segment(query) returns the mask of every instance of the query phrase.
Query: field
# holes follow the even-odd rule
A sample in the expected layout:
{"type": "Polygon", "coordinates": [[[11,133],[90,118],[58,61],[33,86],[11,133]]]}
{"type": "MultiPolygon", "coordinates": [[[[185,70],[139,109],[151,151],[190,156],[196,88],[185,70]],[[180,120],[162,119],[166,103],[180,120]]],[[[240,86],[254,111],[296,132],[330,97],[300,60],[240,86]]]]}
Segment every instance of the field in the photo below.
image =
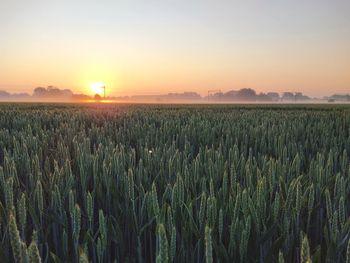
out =
{"type": "Polygon", "coordinates": [[[350,262],[349,234],[350,230],[350,106],[342,105],[250,105],[120,105],[0,104],[0,262],[233,262],[330,262],[350,262]]]}

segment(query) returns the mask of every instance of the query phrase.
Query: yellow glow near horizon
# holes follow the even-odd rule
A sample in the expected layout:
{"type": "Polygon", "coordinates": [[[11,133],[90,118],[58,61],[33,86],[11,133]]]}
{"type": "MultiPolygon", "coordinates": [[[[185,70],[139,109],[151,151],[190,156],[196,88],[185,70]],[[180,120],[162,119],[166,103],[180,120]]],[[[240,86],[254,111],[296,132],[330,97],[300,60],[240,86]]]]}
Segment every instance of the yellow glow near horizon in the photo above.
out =
{"type": "Polygon", "coordinates": [[[97,94],[101,96],[105,95],[104,94],[104,92],[105,84],[102,82],[93,82],[95,83],[91,83],[90,87],[92,91],[95,94],[93,95],[97,94]]]}
{"type": "Polygon", "coordinates": [[[34,88],[52,85],[62,89],[70,89],[76,94],[84,94],[92,97],[97,93],[103,96],[99,81],[106,83],[106,93],[108,97],[178,93],[193,91],[205,96],[208,90],[220,89],[224,92],[244,88],[252,88],[259,92],[302,92],[308,96],[319,97],[350,93],[350,55],[349,48],[350,38],[349,1],[340,0],[330,1],[319,1],[316,10],[313,1],[305,1],[296,5],[293,0],[281,1],[249,1],[223,1],[219,5],[214,1],[157,1],[157,8],[150,8],[149,1],[28,1],[23,5],[20,0],[1,1],[1,5],[0,33],[7,38],[0,41],[0,89],[13,93],[32,93],[34,88]]]}

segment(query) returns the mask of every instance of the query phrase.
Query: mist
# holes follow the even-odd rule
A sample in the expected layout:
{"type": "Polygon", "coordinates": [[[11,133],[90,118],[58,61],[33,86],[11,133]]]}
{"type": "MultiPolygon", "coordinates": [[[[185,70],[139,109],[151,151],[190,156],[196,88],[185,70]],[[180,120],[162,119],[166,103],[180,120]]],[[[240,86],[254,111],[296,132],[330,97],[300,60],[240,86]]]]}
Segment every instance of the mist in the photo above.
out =
{"type": "Polygon", "coordinates": [[[181,93],[173,93],[150,95],[139,95],[112,97],[110,96],[102,97],[101,93],[93,96],[82,94],[77,94],[69,89],[62,89],[52,86],[35,88],[31,94],[27,93],[12,93],[0,90],[0,102],[42,102],[83,103],[95,102],[126,103],[157,103],[161,104],[168,103],[191,103],[195,104],[210,103],[218,104],[227,103],[312,103],[325,102],[330,103],[337,102],[346,103],[350,102],[350,94],[333,94],[323,97],[310,97],[305,95],[301,92],[292,92],[288,91],[281,93],[276,92],[258,93],[253,89],[247,88],[236,90],[223,91],[219,90],[209,90],[206,96],[202,96],[195,92],[186,91],[181,93]]]}

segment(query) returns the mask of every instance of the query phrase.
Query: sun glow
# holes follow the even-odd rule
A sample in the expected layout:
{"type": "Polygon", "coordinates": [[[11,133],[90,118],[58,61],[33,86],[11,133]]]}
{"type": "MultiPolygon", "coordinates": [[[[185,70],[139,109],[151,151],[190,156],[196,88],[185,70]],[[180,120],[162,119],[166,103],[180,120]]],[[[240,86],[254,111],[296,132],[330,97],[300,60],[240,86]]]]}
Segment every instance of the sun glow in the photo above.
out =
{"type": "Polygon", "coordinates": [[[105,88],[105,84],[102,82],[93,82],[95,83],[91,83],[90,87],[92,92],[93,92],[94,95],[97,94],[101,96],[104,96],[105,88]]]}

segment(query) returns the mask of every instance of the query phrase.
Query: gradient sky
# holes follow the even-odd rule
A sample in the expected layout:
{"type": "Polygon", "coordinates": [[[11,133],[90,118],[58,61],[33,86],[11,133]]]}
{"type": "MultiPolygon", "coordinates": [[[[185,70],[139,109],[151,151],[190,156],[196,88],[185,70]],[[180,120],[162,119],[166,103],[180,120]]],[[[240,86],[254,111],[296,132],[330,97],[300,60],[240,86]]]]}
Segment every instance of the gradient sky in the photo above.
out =
{"type": "Polygon", "coordinates": [[[106,83],[110,95],[154,94],[171,92],[194,91],[204,94],[210,89],[228,90],[249,87],[261,91],[301,91],[308,95],[317,96],[350,92],[350,0],[303,0],[267,1],[149,0],[102,1],[82,0],[0,0],[0,89],[12,92],[31,92],[35,87],[53,85],[62,88],[69,88],[76,92],[90,93],[90,82],[101,81],[106,83]]]}

